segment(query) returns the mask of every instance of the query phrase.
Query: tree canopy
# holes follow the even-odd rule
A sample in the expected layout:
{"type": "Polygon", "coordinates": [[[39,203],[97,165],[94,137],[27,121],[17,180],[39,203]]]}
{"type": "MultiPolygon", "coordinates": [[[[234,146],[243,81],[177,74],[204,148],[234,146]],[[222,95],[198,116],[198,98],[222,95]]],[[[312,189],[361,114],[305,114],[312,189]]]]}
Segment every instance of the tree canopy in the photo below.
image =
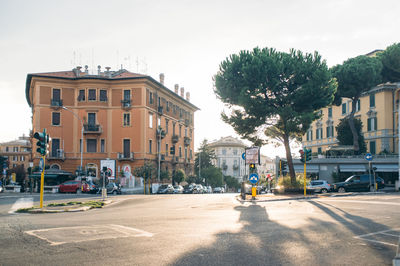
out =
{"type": "Polygon", "coordinates": [[[137,167],[133,170],[133,173],[135,176],[144,178],[146,180],[152,177],[152,174],[155,170],[154,164],[146,162],[143,166],[137,167]]]}
{"type": "Polygon", "coordinates": [[[382,64],[377,57],[359,56],[347,60],[341,65],[337,65],[331,69],[333,76],[337,79],[338,85],[337,91],[335,96],[336,100],[335,99],[336,104],[340,104],[343,97],[348,98],[352,100],[352,106],[350,114],[348,116],[348,122],[352,133],[353,145],[355,153],[360,153],[358,141],[358,135],[354,123],[354,115],[356,111],[356,105],[362,93],[368,91],[382,81],[382,64]]]}
{"type": "Polygon", "coordinates": [[[385,82],[389,81],[390,82],[396,82],[400,81],[400,43],[396,43],[386,48],[379,56],[383,66],[382,73],[384,83],[385,82]]]}
{"type": "Polygon", "coordinates": [[[259,146],[265,143],[266,129],[271,126],[275,127],[274,133],[281,134],[287,157],[291,179],[295,181],[295,176],[290,149],[289,140],[305,134],[312,122],[320,116],[318,110],[330,104],[336,91],[336,84],[331,75],[325,62],[317,52],[313,54],[305,53],[292,49],[289,53],[279,52],[271,48],[256,48],[251,51],[242,51],[238,54],[232,55],[220,64],[219,70],[214,79],[215,86],[214,91],[221,101],[227,104],[232,110],[230,114],[222,113],[222,120],[231,125],[238,134],[259,146]]]}

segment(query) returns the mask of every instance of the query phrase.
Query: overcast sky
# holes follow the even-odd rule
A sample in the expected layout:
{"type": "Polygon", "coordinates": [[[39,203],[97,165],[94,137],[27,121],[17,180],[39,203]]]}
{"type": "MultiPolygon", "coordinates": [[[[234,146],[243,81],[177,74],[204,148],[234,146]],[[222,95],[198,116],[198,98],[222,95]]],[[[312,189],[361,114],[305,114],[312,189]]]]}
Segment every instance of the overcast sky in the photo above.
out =
{"type": "MultiPolygon", "coordinates": [[[[296,0],[264,1],[246,0],[181,1],[173,0],[166,1],[136,0],[81,1],[70,0],[44,1],[0,0],[0,111],[1,115],[0,142],[12,140],[23,134],[27,135],[31,127],[31,113],[25,98],[25,82],[28,73],[35,73],[70,70],[77,65],[88,65],[90,70],[98,66],[111,66],[115,70],[122,67],[132,72],[147,74],[158,80],[159,73],[165,73],[165,85],[173,90],[174,84],[178,84],[191,93],[191,102],[202,109],[195,114],[195,148],[205,138],[210,141],[224,136],[235,135],[234,131],[219,118],[224,105],[214,96],[212,78],[218,70],[219,64],[230,54],[259,47],[273,47],[280,51],[288,51],[293,48],[307,52],[318,51],[330,66],[341,63],[346,59],[378,49],[383,49],[392,44],[400,41],[400,0],[362,1],[343,0],[331,1],[310,0],[304,1],[296,0]]],[[[263,147],[263,153],[271,157],[284,154],[284,148],[263,147]]]]}

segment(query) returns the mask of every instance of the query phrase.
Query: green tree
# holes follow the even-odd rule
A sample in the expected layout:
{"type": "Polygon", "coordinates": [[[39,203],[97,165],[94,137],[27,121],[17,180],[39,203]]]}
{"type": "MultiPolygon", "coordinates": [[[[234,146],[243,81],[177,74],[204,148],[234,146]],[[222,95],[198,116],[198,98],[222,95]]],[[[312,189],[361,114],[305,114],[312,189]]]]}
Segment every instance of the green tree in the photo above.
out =
{"type": "Polygon", "coordinates": [[[222,119],[233,127],[238,134],[254,143],[254,145],[260,146],[265,143],[265,138],[268,134],[267,128],[273,126],[275,130],[280,136],[286,151],[291,181],[295,183],[295,176],[290,147],[290,141],[304,135],[313,121],[320,117],[318,110],[330,104],[336,91],[336,84],[331,75],[325,62],[317,52],[310,54],[291,49],[289,53],[278,52],[274,49],[266,48],[262,49],[256,48],[251,51],[242,51],[238,54],[232,55],[220,64],[219,70],[214,79],[215,85],[215,92],[222,102],[226,103],[231,110],[230,114],[222,113],[222,119]]]}
{"type": "Polygon", "coordinates": [[[160,179],[163,180],[170,180],[170,175],[169,171],[163,170],[161,170],[160,173],[160,179]]]}
{"type": "Polygon", "coordinates": [[[230,188],[234,188],[236,190],[240,188],[241,186],[241,185],[237,179],[237,178],[230,176],[224,176],[224,180],[228,187],[230,188]]]}
{"type": "Polygon", "coordinates": [[[201,163],[200,168],[200,174],[203,169],[213,166],[212,165],[212,160],[216,158],[214,151],[209,145],[207,139],[204,139],[200,146],[198,151],[195,156],[195,174],[199,176],[199,162],[201,163]]]}
{"type": "Polygon", "coordinates": [[[379,57],[381,61],[383,66],[382,73],[382,77],[384,82],[396,82],[400,81],[400,43],[396,43],[386,48],[383,52],[379,54],[379,57]]]}
{"type": "Polygon", "coordinates": [[[146,162],[145,162],[143,166],[137,167],[133,170],[133,173],[135,176],[144,178],[146,180],[151,179],[152,175],[155,173],[155,169],[156,169],[152,163],[146,162]]]}
{"type": "Polygon", "coordinates": [[[211,166],[207,168],[201,170],[201,177],[205,179],[205,184],[215,187],[218,186],[222,186],[223,184],[223,175],[221,169],[213,166],[211,166]]]}
{"type": "MultiPolygon", "coordinates": [[[[348,122],[349,118],[347,117],[342,119],[341,119],[339,124],[336,126],[337,136],[337,141],[338,139],[340,145],[353,145],[353,136],[348,122]]],[[[354,123],[358,136],[358,142],[360,154],[366,152],[366,144],[363,135],[361,134],[362,130],[362,123],[360,119],[356,118],[354,119],[354,123]]]]}
{"type": "Polygon", "coordinates": [[[368,91],[381,82],[382,63],[377,57],[359,56],[347,60],[341,65],[337,65],[331,69],[333,76],[337,79],[338,85],[337,91],[335,97],[335,104],[341,104],[341,98],[349,98],[352,102],[352,106],[350,114],[348,116],[348,121],[352,134],[353,145],[355,153],[359,155],[360,150],[357,131],[354,122],[354,115],[356,111],[356,105],[362,93],[368,91]]]}
{"type": "Polygon", "coordinates": [[[185,177],[185,172],[184,174],[183,170],[179,169],[177,170],[176,170],[174,175],[173,178],[173,182],[175,182],[179,184],[180,183],[184,181],[185,177]]]}

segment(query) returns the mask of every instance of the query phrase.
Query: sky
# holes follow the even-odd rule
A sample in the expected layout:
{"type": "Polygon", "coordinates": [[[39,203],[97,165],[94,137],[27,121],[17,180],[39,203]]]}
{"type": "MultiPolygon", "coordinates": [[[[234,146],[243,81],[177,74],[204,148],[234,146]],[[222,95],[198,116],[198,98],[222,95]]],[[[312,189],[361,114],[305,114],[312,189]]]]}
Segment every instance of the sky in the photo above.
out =
{"type": "MultiPolygon", "coordinates": [[[[0,0],[0,142],[14,140],[23,134],[27,135],[31,127],[31,112],[25,99],[25,85],[27,74],[70,70],[74,67],[88,65],[90,71],[97,69],[97,65],[108,66],[115,70],[123,68],[129,71],[149,75],[158,80],[160,72],[165,74],[165,85],[172,90],[177,83],[191,93],[191,102],[202,110],[195,113],[195,150],[204,139],[210,141],[227,136],[237,136],[232,128],[220,119],[220,113],[225,107],[216,97],[213,91],[213,76],[218,72],[219,64],[232,54],[258,47],[271,47],[287,53],[291,48],[311,53],[317,50],[330,67],[341,63],[349,58],[368,53],[376,49],[384,49],[391,44],[400,42],[400,0],[371,1],[367,0],[282,0],[278,1],[266,0],[224,0],[180,1],[126,0],[48,1],[0,0]]],[[[264,146],[261,153],[270,157],[285,156],[284,147],[264,146]]]]}

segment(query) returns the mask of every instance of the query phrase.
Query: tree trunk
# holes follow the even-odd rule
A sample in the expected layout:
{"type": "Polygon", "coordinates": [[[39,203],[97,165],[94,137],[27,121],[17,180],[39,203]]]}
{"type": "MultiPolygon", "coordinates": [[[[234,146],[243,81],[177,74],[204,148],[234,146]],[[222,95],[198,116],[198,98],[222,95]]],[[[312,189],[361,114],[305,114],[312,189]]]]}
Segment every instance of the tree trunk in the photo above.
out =
{"type": "Polygon", "coordinates": [[[356,104],[359,98],[360,97],[355,97],[352,102],[352,109],[350,114],[349,115],[348,123],[352,133],[353,137],[353,147],[355,154],[358,154],[359,152],[359,148],[358,133],[355,127],[354,122],[354,116],[356,109],[356,104]]]}
{"type": "Polygon", "coordinates": [[[287,164],[289,168],[289,172],[291,181],[291,184],[295,184],[296,182],[296,178],[294,169],[293,164],[292,156],[291,155],[291,151],[289,143],[289,138],[285,133],[283,136],[284,144],[286,152],[286,154],[287,164]]]}

